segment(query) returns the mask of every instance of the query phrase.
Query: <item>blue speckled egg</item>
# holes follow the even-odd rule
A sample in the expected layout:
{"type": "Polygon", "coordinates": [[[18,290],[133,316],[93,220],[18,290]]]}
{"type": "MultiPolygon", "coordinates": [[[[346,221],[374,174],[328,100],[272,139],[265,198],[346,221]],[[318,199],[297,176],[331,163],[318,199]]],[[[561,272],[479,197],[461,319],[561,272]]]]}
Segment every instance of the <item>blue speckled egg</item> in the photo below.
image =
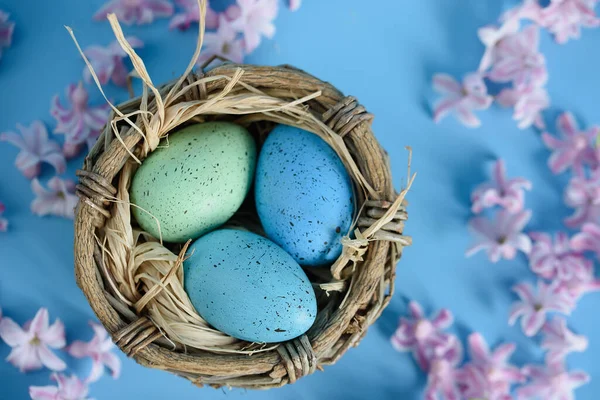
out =
{"type": "Polygon", "coordinates": [[[332,148],[322,139],[313,133],[291,126],[279,125],[270,133],[261,150],[256,170],[255,193],[257,211],[267,236],[290,254],[300,265],[317,266],[333,263],[342,252],[341,238],[348,233],[351,226],[354,210],[354,200],[351,180],[341,160],[332,148]]]}
{"type": "Polygon", "coordinates": [[[221,229],[212,232],[196,240],[190,247],[188,252],[190,256],[184,263],[184,287],[192,303],[200,315],[215,328],[234,337],[251,342],[281,342],[300,336],[312,326],[317,312],[315,294],[310,282],[302,269],[291,256],[270,240],[249,232],[231,229],[221,229]]]}

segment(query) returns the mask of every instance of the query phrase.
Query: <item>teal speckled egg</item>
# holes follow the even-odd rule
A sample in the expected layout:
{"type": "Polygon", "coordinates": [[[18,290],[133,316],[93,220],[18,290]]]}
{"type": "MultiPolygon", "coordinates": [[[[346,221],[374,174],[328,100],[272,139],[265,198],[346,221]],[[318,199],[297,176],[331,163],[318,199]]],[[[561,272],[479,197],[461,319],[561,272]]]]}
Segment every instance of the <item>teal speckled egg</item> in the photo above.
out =
{"type": "Polygon", "coordinates": [[[342,250],[341,238],[348,233],[353,221],[354,203],[352,182],[344,165],[336,153],[325,141],[315,134],[295,127],[279,125],[270,133],[261,150],[256,170],[255,195],[257,211],[267,236],[294,257],[301,265],[316,266],[331,264],[338,258],[342,250]]]}
{"type": "Polygon", "coordinates": [[[149,212],[142,211],[139,207],[132,207],[132,213],[142,229],[159,238],[158,226],[152,215],[158,219],[163,239],[168,242],[183,242],[189,239],[194,239],[226,222],[239,208],[247,194],[252,182],[256,160],[256,144],[245,128],[231,123],[223,122],[210,122],[201,124],[192,125],[170,135],[167,140],[163,140],[160,146],[146,158],[133,177],[130,189],[131,202],[149,212]]]}
{"type": "Polygon", "coordinates": [[[315,294],[310,282],[302,269],[289,254],[269,240],[253,233],[231,229],[220,229],[203,236],[191,245],[188,252],[189,257],[184,263],[184,287],[192,303],[200,315],[215,328],[234,337],[251,342],[281,342],[300,336],[308,330],[314,322],[317,310],[315,294]]]}

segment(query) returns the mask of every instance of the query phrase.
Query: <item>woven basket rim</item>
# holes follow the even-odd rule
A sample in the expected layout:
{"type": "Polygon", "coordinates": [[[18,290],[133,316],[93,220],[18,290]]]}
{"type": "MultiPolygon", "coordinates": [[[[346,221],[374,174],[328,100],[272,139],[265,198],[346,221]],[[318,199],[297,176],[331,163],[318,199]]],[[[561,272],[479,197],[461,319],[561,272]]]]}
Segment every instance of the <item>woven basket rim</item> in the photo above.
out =
{"type": "MultiPolygon", "coordinates": [[[[389,302],[394,290],[395,269],[403,248],[410,243],[410,238],[401,234],[407,214],[404,206],[395,215],[396,233],[389,233],[382,229],[380,238],[369,242],[364,258],[351,276],[345,297],[319,311],[317,321],[307,334],[298,339],[280,344],[272,350],[250,356],[237,354],[220,354],[203,351],[184,352],[170,350],[162,334],[147,317],[136,315],[110,293],[103,276],[107,271],[103,269],[94,235],[97,229],[101,229],[111,215],[111,204],[107,199],[116,193],[113,184],[129,156],[125,148],[134,149],[142,138],[138,135],[122,136],[123,143],[111,136],[108,124],[97,143],[86,158],[82,170],[77,172],[80,179],[77,192],[80,197],[75,220],[75,272],[77,282],[101,322],[121,349],[142,365],[169,371],[184,377],[199,385],[269,388],[282,386],[338,360],[349,347],[357,345],[364,336],[368,327],[377,319],[389,302]]],[[[317,91],[322,94],[307,103],[308,109],[342,137],[361,171],[379,197],[360,202],[364,221],[372,221],[398,198],[393,186],[387,153],[381,148],[371,129],[372,116],[352,97],[345,97],[333,86],[289,65],[275,67],[233,64],[225,64],[203,74],[192,73],[186,78],[191,84],[203,77],[232,77],[241,67],[245,82],[273,96],[292,100],[317,91]]],[[[203,96],[221,90],[227,83],[227,79],[216,79],[200,86],[194,96],[203,96]]],[[[128,110],[141,100],[137,97],[121,104],[119,109],[128,110]]],[[[174,81],[162,86],[165,91],[173,85],[174,81]]]]}

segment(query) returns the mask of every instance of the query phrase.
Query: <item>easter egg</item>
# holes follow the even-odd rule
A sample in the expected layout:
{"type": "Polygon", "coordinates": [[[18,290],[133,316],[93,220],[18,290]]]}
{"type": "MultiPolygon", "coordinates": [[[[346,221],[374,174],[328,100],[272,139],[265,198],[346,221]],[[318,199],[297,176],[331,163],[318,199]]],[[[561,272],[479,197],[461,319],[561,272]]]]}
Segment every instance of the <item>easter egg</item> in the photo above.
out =
{"type": "Polygon", "coordinates": [[[132,209],[132,213],[142,229],[159,238],[159,225],[163,240],[170,242],[180,242],[196,238],[226,222],[241,205],[251,185],[256,161],[256,144],[245,128],[231,123],[221,122],[210,122],[201,124],[192,125],[170,135],[167,140],[163,140],[158,148],[147,157],[134,175],[130,189],[131,202],[135,205],[132,209]]]}
{"type": "Polygon", "coordinates": [[[301,129],[280,124],[268,136],[261,150],[256,170],[255,197],[258,214],[267,236],[290,254],[302,265],[317,266],[333,263],[342,252],[341,238],[347,234],[352,224],[354,209],[354,199],[351,180],[341,160],[332,148],[319,136],[301,129]]]}
{"type": "Polygon", "coordinates": [[[310,328],[316,318],[316,301],[315,294],[310,282],[302,269],[291,256],[270,240],[250,232],[232,229],[219,229],[200,238],[191,245],[188,252],[189,257],[184,263],[184,287],[192,303],[200,315],[211,325],[223,332],[240,339],[252,342],[281,342],[300,336],[310,328]]]}

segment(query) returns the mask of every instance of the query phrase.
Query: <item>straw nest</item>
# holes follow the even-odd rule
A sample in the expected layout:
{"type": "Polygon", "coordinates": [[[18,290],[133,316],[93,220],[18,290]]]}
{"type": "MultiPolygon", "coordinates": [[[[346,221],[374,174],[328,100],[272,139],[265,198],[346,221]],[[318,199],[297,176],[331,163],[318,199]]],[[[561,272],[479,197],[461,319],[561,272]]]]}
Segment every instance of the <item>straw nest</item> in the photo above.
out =
{"type": "MultiPolygon", "coordinates": [[[[371,132],[372,116],[352,96],[344,96],[339,90],[301,70],[288,66],[275,67],[226,64],[204,73],[202,68],[193,73],[191,63],[181,78],[161,86],[155,86],[147,73],[142,61],[127,42],[115,17],[108,17],[119,43],[128,54],[143,85],[142,95],[113,108],[103,132],[78,173],[77,192],[80,198],[75,221],[75,279],[100,320],[121,350],[144,366],[165,370],[186,378],[198,385],[267,388],[282,386],[335,362],[352,346],[356,346],[389,302],[394,289],[395,268],[403,249],[412,242],[403,232],[407,215],[404,197],[414,178],[409,172],[406,188],[399,193],[394,190],[387,155],[371,132]],[[187,124],[215,120],[231,121],[247,127],[260,145],[276,122],[296,126],[319,135],[337,152],[353,180],[358,208],[353,228],[344,239],[342,256],[327,270],[306,270],[317,295],[318,313],[313,327],[299,338],[284,343],[264,344],[243,342],[217,330],[206,323],[193,307],[183,288],[182,264],[188,245],[168,245],[140,230],[131,216],[128,189],[136,169],[170,132],[187,124]]],[[[240,226],[256,231],[260,229],[255,210],[244,205],[228,224],[240,226]]],[[[200,52],[204,27],[201,19],[199,39],[194,61],[200,52]]]]}

